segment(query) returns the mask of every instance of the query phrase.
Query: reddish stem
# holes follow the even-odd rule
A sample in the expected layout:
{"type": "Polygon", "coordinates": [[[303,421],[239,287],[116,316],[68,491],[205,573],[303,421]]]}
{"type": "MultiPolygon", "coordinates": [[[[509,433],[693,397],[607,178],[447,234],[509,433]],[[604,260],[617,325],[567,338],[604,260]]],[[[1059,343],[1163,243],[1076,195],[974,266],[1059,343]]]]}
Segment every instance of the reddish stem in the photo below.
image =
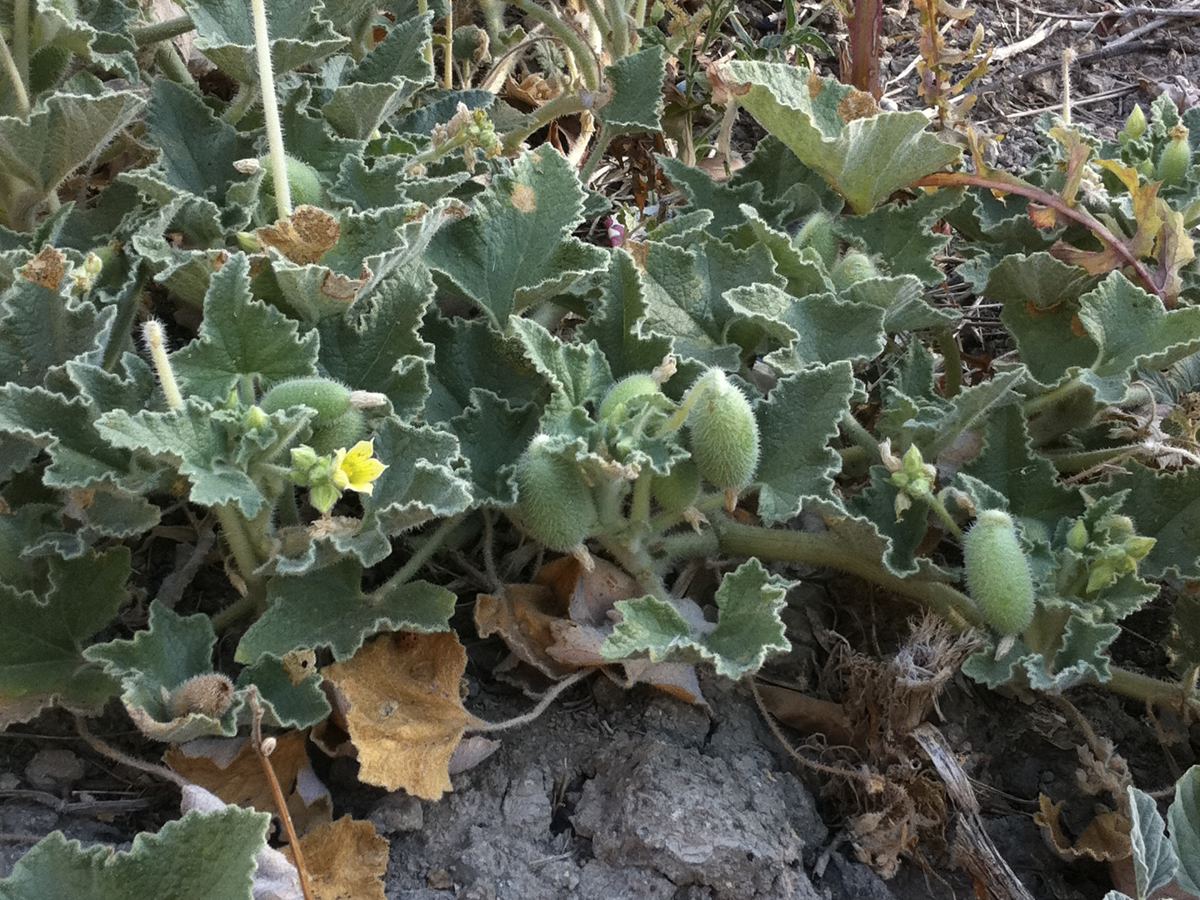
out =
{"type": "MultiPolygon", "coordinates": [[[[852,14],[847,17],[850,56],[848,82],[858,89],[869,93],[878,100],[882,95],[882,86],[880,74],[880,63],[883,14],[883,0],[852,0],[852,14]]],[[[847,73],[843,72],[843,81],[847,80],[847,73]]]]}
{"type": "Polygon", "coordinates": [[[1147,291],[1159,298],[1168,309],[1175,305],[1167,299],[1147,268],[1129,249],[1126,244],[1086,211],[1070,206],[1059,197],[1044,190],[1016,179],[994,178],[978,174],[957,172],[959,173],[936,173],[914,181],[914,187],[945,187],[974,186],[1001,192],[1017,194],[1053,210],[1059,215],[1088,229],[1132,270],[1147,291]]]}

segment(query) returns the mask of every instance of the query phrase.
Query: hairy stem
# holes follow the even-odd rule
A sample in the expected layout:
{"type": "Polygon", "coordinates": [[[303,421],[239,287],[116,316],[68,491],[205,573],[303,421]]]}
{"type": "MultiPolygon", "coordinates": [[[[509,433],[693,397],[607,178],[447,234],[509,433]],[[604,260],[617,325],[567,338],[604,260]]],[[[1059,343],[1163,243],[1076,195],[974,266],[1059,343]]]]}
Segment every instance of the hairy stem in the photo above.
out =
{"type": "MultiPolygon", "coordinates": [[[[424,57],[427,64],[432,68],[434,62],[434,58],[432,40],[424,45],[424,57]]],[[[428,0],[417,0],[417,9],[418,15],[424,17],[429,11],[429,5],[428,0]]]]}
{"type": "Polygon", "coordinates": [[[445,43],[443,63],[443,88],[448,91],[453,89],[453,49],[454,27],[453,7],[451,3],[444,25],[444,31],[445,43]]]}
{"type": "Polygon", "coordinates": [[[221,115],[221,119],[228,124],[235,126],[239,123],[258,100],[260,95],[259,85],[241,84],[227,107],[221,115]]]}
{"type": "Polygon", "coordinates": [[[277,208],[277,218],[290,218],[293,212],[290,188],[287,177],[286,160],[281,120],[278,108],[265,5],[265,0],[251,0],[257,62],[259,78],[277,208]]]}
{"type": "Polygon", "coordinates": [[[597,108],[598,95],[589,91],[578,93],[565,93],[544,104],[531,114],[519,125],[502,137],[502,144],[506,152],[515,152],[528,137],[557,119],[566,116],[597,108]]]}
{"type": "Polygon", "coordinates": [[[612,131],[606,123],[602,123],[599,131],[584,165],[579,174],[580,179],[585,186],[589,183],[602,160],[612,139],[612,131]]]}
{"type": "Polygon", "coordinates": [[[17,108],[18,116],[23,119],[28,117],[30,110],[30,103],[27,90],[14,58],[4,40],[0,36],[0,66],[3,70],[6,80],[11,87],[17,108]]]}
{"type": "Polygon", "coordinates": [[[156,319],[150,319],[143,326],[143,336],[162,389],[167,407],[172,410],[178,410],[183,407],[184,401],[166,349],[165,335],[162,323],[156,319]]]}
{"type": "Polygon", "coordinates": [[[437,527],[417,548],[399,570],[372,593],[377,597],[381,597],[390,591],[409,582],[441,546],[447,538],[465,518],[465,513],[443,520],[437,527]]]}
{"type": "Polygon", "coordinates": [[[143,47],[163,41],[169,40],[190,32],[195,29],[195,24],[191,17],[187,14],[174,18],[135,27],[130,30],[131,36],[138,47],[143,47]]]}
{"type": "Polygon", "coordinates": [[[628,19],[628,13],[624,0],[605,0],[606,12],[610,29],[610,55],[614,61],[622,59],[629,54],[630,44],[630,33],[628,19]]]}
{"type": "Polygon", "coordinates": [[[566,22],[550,11],[540,6],[533,0],[513,0],[513,4],[525,15],[542,25],[559,39],[574,58],[579,67],[585,88],[590,92],[598,91],[600,83],[600,74],[596,57],[580,34],[566,22]]]}
{"type": "Polygon", "coordinates": [[[30,38],[31,22],[30,9],[32,0],[13,0],[13,14],[12,55],[17,78],[23,88],[28,88],[30,51],[30,38]]]}
{"type": "Polygon", "coordinates": [[[936,343],[943,357],[945,380],[945,398],[951,399],[957,396],[961,389],[962,383],[962,363],[961,354],[953,332],[949,328],[938,332],[936,336],[936,343]]]}
{"type": "Polygon", "coordinates": [[[187,87],[195,88],[195,81],[175,46],[169,43],[161,43],[155,50],[155,61],[162,75],[172,81],[187,87]]]}

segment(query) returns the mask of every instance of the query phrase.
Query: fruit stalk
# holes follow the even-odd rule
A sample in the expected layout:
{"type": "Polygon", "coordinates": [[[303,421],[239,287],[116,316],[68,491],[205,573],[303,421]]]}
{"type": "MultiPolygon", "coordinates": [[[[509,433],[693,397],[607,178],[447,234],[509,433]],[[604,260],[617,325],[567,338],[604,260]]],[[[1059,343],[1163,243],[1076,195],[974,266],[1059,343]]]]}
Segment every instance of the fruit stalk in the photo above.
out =
{"type": "Polygon", "coordinates": [[[287,169],[282,127],[278,108],[265,5],[264,0],[251,0],[257,64],[262,96],[263,107],[277,208],[278,218],[289,218],[293,212],[290,188],[287,177],[287,169]]]}

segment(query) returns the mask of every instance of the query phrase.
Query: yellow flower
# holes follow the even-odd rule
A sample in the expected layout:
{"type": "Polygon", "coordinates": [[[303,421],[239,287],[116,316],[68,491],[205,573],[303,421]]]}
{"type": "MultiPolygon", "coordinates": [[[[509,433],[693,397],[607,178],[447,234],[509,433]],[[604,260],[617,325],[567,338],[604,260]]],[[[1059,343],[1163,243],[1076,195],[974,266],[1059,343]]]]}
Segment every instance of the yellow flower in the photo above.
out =
{"type": "Polygon", "coordinates": [[[373,492],[373,482],[379,478],[387,466],[373,457],[373,441],[360,441],[348,450],[344,448],[336,451],[333,462],[333,482],[341,490],[350,490],[369,495],[373,492]]]}

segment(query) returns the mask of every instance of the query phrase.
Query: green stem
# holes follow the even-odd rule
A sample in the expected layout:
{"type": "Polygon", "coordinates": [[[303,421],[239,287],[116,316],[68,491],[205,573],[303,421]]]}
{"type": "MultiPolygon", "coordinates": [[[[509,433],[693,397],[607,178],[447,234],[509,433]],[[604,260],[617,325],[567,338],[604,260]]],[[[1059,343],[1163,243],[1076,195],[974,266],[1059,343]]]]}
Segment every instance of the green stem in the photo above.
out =
{"type": "Polygon", "coordinates": [[[875,438],[854,416],[851,412],[847,411],[843,414],[840,425],[847,437],[869,457],[872,464],[880,460],[881,456],[880,444],[875,438]]]}
{"type": "Polygon", "coordinates": [[[162,75],[172,81],[187,87],[195,87],[195,81],[176,48],[171,43],[160,43],[155,50],[155,61],[162,75]]]}
{"type": "Polygon", "coordinates": [[[674,562],[681,559],[709,559],[720,555],[720,546],[716,535],[710,528],[699,533],[686,531],[664,537],[652,547],[659,565],[663,569],[667,568],[674,562]]]}
{"type": "Polygon", "coordinates": [[[148,269],[145,264],[139,262],[134,284],[117,300],[117,313],[107,338],[102,358],[102,368],[107,372],[114,372],[124,350],[142,300],[143,289],[148,276],[148,269]]]}
{"type": "Polygon", "coordinates": [[[1187,690],[1186,685],[1168,682],[1157,679],[1113,665],[1110,669],[1111,678],[1105,685],[1114,693],[1134,699],[1168,708],[1179,708],[1185,703],[1195,711],[1200,710],[1200,700],[1187,690]]]}
{"type": "Polygon", "coordinates": [[[645,27],[648,8],[647,0],[635,0],[633,15],[634,24],[634,28],[638,30],[645,27]]]}
{"type": "MultiPolygon", "coordinates": [[[[424,55],[426,63],[432,68],[434,60],[432,41],[425,43],[424,50],[424,55]]],[[[428,13],[429,9],[428,0],[417,0],[417,11],[419,16],[423,17],[428,13]]]]}
{"type": "Polygon", "coordinates": [[[926,498],[927,502],[936,516],[956,539],[961,542],[964,538],[964,534],[961,528],[948,512],[942,499],[938,495],[931,493],[926,498]]]}
{"type": "Polygon", "coordinates": [[[1044,453],[1043,455],[1052,462],[1059,473],[1064,475],[1077,474],[1088,470],[1105,463],[1132,457],[1144,452],[1142,445],[1135,444],[1084,451],[1065,451],[1044,453]]]}
{"type": "Polygon", "coordinates": [[[610,54],[613,61],[622,59],[629,54],[629,34],[628,12],[623,0],[605,0],[606,11],[610,28],[610,54]]]}
{"type": "Polygon", "coordinates": [[[630,509],[630,520],[636,527],[643,528],[650,522],[651,490],[654,473],[648,468],[640,473],[634,485],[630,509]]]}
{"type": "Polygon", "coordinates": [[[1031,418],[1056,406],[1071,401],[1079,392],[1090,390],[1080,379],[1074,378],[1038,396],[1027,399],[1023,404],[1023,410],[1026,416],[1031,418]]]}
{"type": "Polygon", "coordinates": [[[746,557],[753,556],[765,561],[789,562],[836,569],[857,576],[898,594],[915,600],[931,608],[952,624],[960,628],[982,624],[982,617],[972,601],[964,594],[946,583],[903,578],[893,575],[879,564],[847,548],[835,534],[772,529],[737,523],[723,516],[715,516],[713,521],[722,554],[746,557]]]}
{"type": "Polygon", "coordinates": [[[221,119],[229,125],[237,126],[248,112],[258,100],[260,95],[258,84],[241,84],[233,98],[222,114],[221,119]]]}
{"type": "Polygon", "coordinates": [[[592,93],[598,91],[600,84],[600,74],[596,57],[578,32],[552,12],[540,6],[533,0],[513,0],[513,4],[523,13],[540,24],[559,39],[573,56],[580,69],[585,88],[592,93]]]}
{"type": "Polygon", "coordinates": [[[287,177],[286,159],[281,121],[278,108],[267,20],[264,0],[251,0],[257,64],[275,193],[277,216],[282,219],[290,218],[293,212],[290,187],[287,177]]]}
{"type": "Polygon", "coordinates": [[[448,0],[449,9],[444,26],[445,43],[443,63],[443,88],[448,91],[453,90],[453,48],[454,24],[452,0],[448,0]]]}
{"type": "Polygon", "coordinates": [[[438,526],[416,549],[400,569],[372,592],[372,598],[380,598],[395,589],[409,582],[441,546],[449,535],[453,532],[464,519],[466,514],[459,515],[443,520],[438,526]]]}
{"type": "Polygon", "coordinates": [[[246,584],[247,592],[257,607],[261,609],[264,602],[262,578],[255,573],[261,562],[246,531],[246,521],[232,505],[218,505],[215,510],[222,534],[229,548],[240,575],[246,584]]]}
{"type": "Polygon", "coordinates": [[[296,526],[300,524],[299,512],[295,489],[290,483],[285,483],[279,500],[278,512],[281,524],[285,526],[296,526]]]}
{"type": "Polygon", "coordinates": [[[152,362],[158,376],[167,406],[172,410],[182,409],[184,402],[166,348],[164,329],[158,320],[150,319],[143,326],[143,335],[150,353],[152,362]]]}
{"type": "Polygon", "coordinates": [[[588,13],[600,34],[607,34],[610,30],[610,25],[602,0],[584,0],[588,13]]]}
{"type": "Polygon", "coordinates": [[[134,27],[130,31],[131,36],[138,47],[144,47],[156,43],[169,40],[190,32],[195,29],[195,24],[191,17],[187,14],[167,20],[134,27]]]}
{"type": "Polygon", "coordinates": [[[957,396],[961,389],[962,383],[962,364],[961,353],[952,330],[946,329],[937,333],[936,338],[937,346],[943,357],[945,377],[945,398],[951,399],[957,396]]]}
{"type": "Polygon", "coordinates": [[[609,537],[601,535],[597,539],[601,545],[626,572],[637,580],[640,586],[651,595],[664,600],[669,599],[669,594],[652,560],[644,550],[635,548],[609,537]]]}
{"type": "Polygon", "coordinates": [[[612,131],[607,123],[603,122],[583,167],[580,172],[580,179],[585,186],[588,184],[602,160],[612,139],[612,131]]]}
{"type": "Polygon", "coordinates": [[[242,619],[259,611],[261,605],[257,599],[248,594],[239,597],[230,605],[213,614],[211,618],[213,628],[218,634],[222,634],[242,619]]]}
{"type": "Polygon", "coordinates": [[[17,108],[18,116],[23,119],[28,117],[30,110],[30,103],[27,91],[19,70],[14,59],[2,37],[0,37],[0,65],[3,69],[7,82],[11,85],[17,108]]]}
{"type": "Polygon", "coordinates": [[[30,9],[32,0],[13,0],[13,20],[12,53],[17,79],[24,88],[28,88],[29,72],[31,26],[30,9]]]}
{"type": "Polygon", "coordinates": [[[505,152],[515,152],[528,137],[557,119],[562,117],[579,113],[596,108],[597,95],[587,91],[580,93],[565,93],[544,104],[524,119],[520,124],[501,138],[505,152]]]}

